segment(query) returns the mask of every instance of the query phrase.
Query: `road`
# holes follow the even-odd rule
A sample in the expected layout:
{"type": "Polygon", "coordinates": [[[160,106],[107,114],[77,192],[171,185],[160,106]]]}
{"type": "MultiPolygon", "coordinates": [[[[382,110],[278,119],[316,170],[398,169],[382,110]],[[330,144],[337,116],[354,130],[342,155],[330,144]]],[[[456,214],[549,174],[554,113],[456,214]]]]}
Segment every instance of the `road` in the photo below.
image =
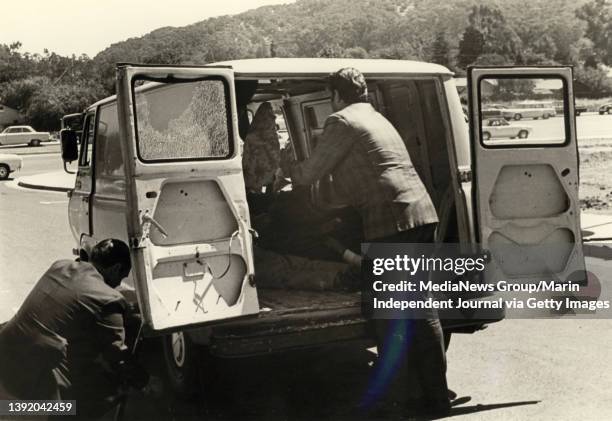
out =
{"type": "MultiPolygon", "coordinates": [[[[612,345],[612,320],[505,320],[473,335],[454,335],[448,355],[448,377],[450,387],[462,397],[471,397],[470,401],[453,409],[452,417],[469,420],[512,419],[599,420],[612,418],[612,378],[609,374],[612,365],[608,348],[612,345]]],[[[268,420],[301,419],[353,419],[351,409],[368,388],[368,379],[375,354],[362,345],[238,360],[216,360],[203,371],[215,378],[204,393],[207,398],[183,402],[173,400],[164,388],[158,395],[147,396],[133,393],[127,404],[127,419],[257,419],[268,420]]],[[[11,315],[38,277],[55,259],[70,258],[73,240],[68,229],[65,194],[17,189],[10,180],[0,183],[0,307],[2,322],[11,315]]],[[[25,166],[22,175],[58,170],[61,166],[58,155],[24,156],[25,166]]],[[[394,399],[390,398],[378,414],[381,419],[399,419],[402,413],[401,393],[396,391],[394,399]]],[[[144,344],[148,365],[155,375],[161,372],[159,345],[155,340],[144,344]]],[[[588,267],[606,282],[610,281],[612,261],[589,259],[588,267]]]]}
{"type": "MultiPolygon", "coordinates": [[[[517,134],[520,127],[524,127],[532,130],[527,141],[545,140],[547,141],[556,140],[561,144],[565,138],[564,117],[560,115],[556,117],[545,119],[536,119],[525,118],[518,121],[508,119],[509,125],[517,127],[516,132],[517,134]]],[[[612,134],[610,127],[612,127],[612,115],[599,115],[596,113],[586,113],[576,117],[577,136],[580,144],[580,139],[590,139],[599,137],[604,138],[610,138],[612,134]]]]}
{"type": "MultiPolygon", "coordinates": [[[[58,193],[20,189],[13,187],[16,183],[11,179],[0,182],[0,268],[0,321],[5,321],[18,306],[37,279],[53,260],[69,256],[74,245],[68,226],[66,206],[68,202],[66,193],[58,193]]],[[[56,154],[23,156],[24,168],[16,174],[20,176],[30,175],[42,172],[56,171],[62,169],[61,158],[56,154]]]]}

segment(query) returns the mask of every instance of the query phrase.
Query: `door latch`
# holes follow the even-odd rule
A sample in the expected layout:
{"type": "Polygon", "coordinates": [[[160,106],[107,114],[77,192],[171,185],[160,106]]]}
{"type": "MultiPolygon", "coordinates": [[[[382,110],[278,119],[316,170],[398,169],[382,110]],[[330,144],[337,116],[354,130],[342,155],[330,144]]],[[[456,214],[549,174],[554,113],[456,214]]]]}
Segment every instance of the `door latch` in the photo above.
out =
{"type": "Polygon", "coordinates": [[[149,213],[145,213],[142,218],[143,222],[148,222],[157,228],[158,230],[164,238],[168,238],[168,234],[167,232],[160,223],[155,220],[149,213]]]}

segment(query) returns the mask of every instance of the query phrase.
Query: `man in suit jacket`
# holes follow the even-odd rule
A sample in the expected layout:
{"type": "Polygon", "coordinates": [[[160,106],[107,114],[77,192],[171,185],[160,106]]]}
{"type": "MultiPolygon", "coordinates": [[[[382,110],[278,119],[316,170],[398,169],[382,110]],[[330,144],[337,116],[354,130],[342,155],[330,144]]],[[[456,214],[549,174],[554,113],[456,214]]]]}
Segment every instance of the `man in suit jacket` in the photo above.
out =
{"type": "Polygon", "coordinates": [[[115,289],[130,272],[131,266],[129,250],[126,244],[117,239],[107,239],[97,244],[90,253],[89,262],[62,260],[54,262],[36,284],[17,313],[0,332],[0,381],[7,392],[19,399],[77,399],[77,415],[86,419],[101,415],[112,408],[114,398],[118,391],[120,368],[127,356],[125,323],[127,304],[122,294],[115,289]]]}
{"type": "MultiPolygon", "coordinates": [[[[411,160],[403,140],[393,125],[367,102],[367,87],[365,79],[359,71],[353,68],[345,68],[329,75],[328,82],[333,112],[326,120],[323,132],[309,158],[282,170],[290,174],[294,185],[308,185],[328,175],[333,174],[334,189],[361,215],[364,239],[369,242],[408,243],[433,242],[435,228],[438,218],[431,199],[411,160]]],[[[409,342],[408,360],[417,375],[424,393],[421,404],[427,412],[443,413],[448,412],[450,405],[445,375],[446,366],[441,327],[436,313],[432,313],[429,320],[412,320],[376,321],[379,344],[379,365],[388,365],[394,349],[405,348],[409,342]]],[[[382,380],[391,383],[391,378],[382,380]]]]}

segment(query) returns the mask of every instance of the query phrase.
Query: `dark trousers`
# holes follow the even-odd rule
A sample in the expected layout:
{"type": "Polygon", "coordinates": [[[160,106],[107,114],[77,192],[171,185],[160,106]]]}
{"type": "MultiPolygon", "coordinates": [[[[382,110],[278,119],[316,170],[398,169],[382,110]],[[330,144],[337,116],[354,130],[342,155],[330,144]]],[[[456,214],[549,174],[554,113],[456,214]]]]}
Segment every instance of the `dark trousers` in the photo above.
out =
{"type": "MultiPolygon", "coordinates": [[[[448,390],[446,379],[446,364],[444,338],[440,322],[435,311],[429,319],[422,319],[374,320],[374,326],[376,333],[378,348],[378,355],[377,366],[374,372],[376,376],[388,377],[374,382],[379,384],[383,383],[389,385],[396,383],[401,367],[405,366],[410,388],[417,388],[421,390],[408,390],[412,397],[420,394],[420,400],[425,404],[434,408],[442,408],[449,405],[448,390]]],[[[402,243],[433,243],[436,224],[428,224],[384,238],[375,240],[371,242],[402,243]]]]}

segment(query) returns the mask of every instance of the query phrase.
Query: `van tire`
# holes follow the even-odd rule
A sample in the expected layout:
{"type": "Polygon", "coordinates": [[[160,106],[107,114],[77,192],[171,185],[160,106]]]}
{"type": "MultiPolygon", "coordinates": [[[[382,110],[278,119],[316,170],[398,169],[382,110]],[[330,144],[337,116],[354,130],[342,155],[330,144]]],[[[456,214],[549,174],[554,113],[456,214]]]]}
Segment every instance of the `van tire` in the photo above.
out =
{"type": "Polygon", "coordinates": [[[38,139],[32,139],[29,143],[30,146],[36,146],[34,147],[40,146],[41,141],[38,139]]]}
{"type": "Polygon", "coordinates": [[[518,138],[523,139],[527,138],[529,133],[525,130],[520,130],[518,134],[518,138]]]}
{"type": "Polygon", "coordinates": [[[483,132],[483,140],[490,140],[491,138],[491,134],[488,132],[483,132]]]}
{"type": "Polygon", "coordinates": [[[551,116],[549,114],[545,113],[544,115],[543,113],[542,119],[547,119],[551,116]]]}
{"type": "Polygon", "coordinates": [[[8,178],[10,173],[10,169],[7,165],[3,164],[0,164],[0,180],[4,180],[8,178]]]}
{"type": "Polygon", "coordinates": [[[515,115],[514,113],[513,119],[519,121],[517,120],[521,120],[522,116],[520,113],[516,113],[515,115]]]}
{"type": "Polygon", "coordinates": [[[193,342],[188,335],[180,331],[162,337],[165,378],[167,385],[176,397],[180,399],[189,399],[195,397],[199,393],[200,381],[200,362],[204,349],[193,342]]]}

